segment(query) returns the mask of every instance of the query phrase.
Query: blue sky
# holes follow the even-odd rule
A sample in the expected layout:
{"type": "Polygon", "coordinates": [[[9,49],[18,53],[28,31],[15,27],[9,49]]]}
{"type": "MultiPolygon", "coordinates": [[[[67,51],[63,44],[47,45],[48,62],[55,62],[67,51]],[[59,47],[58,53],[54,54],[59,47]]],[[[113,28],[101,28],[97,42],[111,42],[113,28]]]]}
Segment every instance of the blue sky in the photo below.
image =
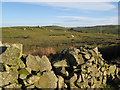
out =
{"type": "Polygon", "coordinates": [[[114,25],[118,24],[118,2],[80,2],[50,2],[52,3],[44,2],[23,2],[3,2],[2,5],[2,26],[18,26],[29,25],[27,26],[36,25],[56,25],[68,27],[83,26],[87,26],[104,25],[110,25],[110,24],[114,25]]]}

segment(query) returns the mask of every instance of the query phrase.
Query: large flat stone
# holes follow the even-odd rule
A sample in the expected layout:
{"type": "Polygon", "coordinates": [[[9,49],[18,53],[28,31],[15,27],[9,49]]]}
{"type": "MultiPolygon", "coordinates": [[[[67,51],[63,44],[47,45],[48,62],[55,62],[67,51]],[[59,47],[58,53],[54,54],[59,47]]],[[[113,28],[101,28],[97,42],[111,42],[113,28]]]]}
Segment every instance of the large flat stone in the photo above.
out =
{"type": "Polygon", "coordinates": [[[16,69],[10,69],[10,71],[6,72],[0,72],[0,74],[2,77],[0,81],[0,83],[1,81],[0,86],[4,86],[9,84],[10,83],[15,83],[18,78],[18,73],[16,69]]]}
{"type": "Polygon", "coordinates": [[[70,67],[70,66],[69,62],[65,59],[64,59],[62,60],[61,60],[53,62],[53,66],[56,67],[70,67]]]}
{"type": "Polygon", "coordinates": [[[39,81],[38,79],[38,82],[35,82],[35,86],[38,88],[56,88],[57,86],[57,82],[58,80],[53,71],[47,71],[49,72],[44,72],[42,76],[41,74],[39,81]]]}
{"type": "Polygon", "coordinates": [[[7,47],[7,48],[3,54],[2,52],[2,61],[4,64],[13,65],[17,65],[18,64],[18,60],[21,56],[21,50],[15,47],[11,46],[12,47],[7,47]]]}
{"type": "Polygon", "coordinates": [[[48,58],[46,56],[42,56],[42,58],[38,57],[40,56],[35,56],[29,55],[26,59],[26,63],[28,68],[32,68],[30,69],[34,71],[39,71],[40,69],[40,72],[47,71],[48,70],[49,72],[52,68],[51,63],[50,63],[48,58]]]}

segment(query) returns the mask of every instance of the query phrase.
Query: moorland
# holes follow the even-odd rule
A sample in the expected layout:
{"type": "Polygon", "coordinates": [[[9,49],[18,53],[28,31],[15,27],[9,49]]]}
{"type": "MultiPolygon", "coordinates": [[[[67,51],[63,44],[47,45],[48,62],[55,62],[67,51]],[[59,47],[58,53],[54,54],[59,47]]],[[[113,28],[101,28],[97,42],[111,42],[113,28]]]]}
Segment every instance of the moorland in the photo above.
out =
{"type": "Polygon", "coordinates": [[[23,53],[28,54],[37,55],[42,56],[40,55],[45,55],[49,56],[50,54],[54,54],[58,53],[65,48],[76,47],[84,45],[90,45],[95,47],[97,46],[102,54],[103,54],[103,58],[104,58],[107,60],[115,60],[120,61],[119,57],[120,49],[120,45],[119,32],[118,25],[103,25],[105,26],[101,26],[83,27],[70,27],[52,26],[32,26],[10,27],[3,27],[2,30],[2,42],[5,43],[19,43],[23,44],[23,53]]]}

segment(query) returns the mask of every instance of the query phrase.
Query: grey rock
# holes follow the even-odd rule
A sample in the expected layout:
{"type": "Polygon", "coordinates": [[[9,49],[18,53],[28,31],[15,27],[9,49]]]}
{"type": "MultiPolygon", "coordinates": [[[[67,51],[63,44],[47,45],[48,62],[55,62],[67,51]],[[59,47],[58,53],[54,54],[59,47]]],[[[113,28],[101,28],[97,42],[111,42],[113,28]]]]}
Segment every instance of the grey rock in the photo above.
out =
{"type": "Polygon", "coordinates": [[[39,61],[41,60],[39,56],[35,56],[29,55],[28,56],[26,59],[26,64],[28,68],[32,68],[30,69],[34,71],[39,71],[40,69],[40,65],[39,61]]]}
{"type": "Polygon", "coordinates": [[[44,72],[43,75],[41,75],[39,80],[37,82],[36,81],[34,85],[38,88],[56,88],[57,86],[57,82],[58,80],[53,71],[47,71],[49,72],[44,72]]]}
{"type": "Polygon", "coordinates": [[[2,77],[1,82],[3,83],[0,83],[1,85],[0,86],[4,86],[10,83],[15,83],[18,78],[18,73],[16,69],[10,69],[10,71],[6,72],[0,72],[0,74],[2,77]]]}
{"type": "Polygon", "coordinates": [[[30,84],[33,84],[39,80],[40,78],[40,76],[36,75],[31,76],[28,80],[27,78],[27,82],[30,84]]]}
{"type": "Polygon", "coordinates": [[[20,78],[22,79],[26,79],[27,75],[25,74],[20,74],[20,78]]]}
{"type": "Polygon", "coordinates": [[[82,80],[82,76],[80,74],[79,77],[77,81],[77,82],[81,82],[82,80]]]}
{"type": "Polygon", "coordinates": [[[60,71],[63,75],[61,76],[67,76],[68,78],[69,74],[68,71],[66,71],[65,67],[62,67],[62,70],[60,71]]]}
{"type": "Polygon", "coordinates": [[[92,49],[94,50],[93,51],[98,55],[98,48],[96,47],[92,49]]]}
{"type": "Polygon", "coordinates": [[[92,56],[88,53],[84,55],[85,60],[86,59],[90,59],[91,57],[92,56]]]}
{"type": "MultiPolygon", "coordinates": [[[[10,88],[14,89],[13,88],[19,89],[23,86],[22,85],[17,83],[13,83],[13,84],[8,85],[3,88],[6,89],[12,89],[10,88]]],[[[22,89],[21,88],[21,90],[22,90],[22,89]]]]}
{"type": "Polygon", "coordinates": [[[77,74],[75,72],[74,74],[70,79],[70,87],[74,87],[76,85],[74,84],[77,79],[77,74]]]}
{"type": "Polygon", "coordinates": [[[49,72],[52,68],[51,63],[50,63],[48,58],[46,56],[42,56],[42,58],[38,57],[40,56],[35,56],[29,55],[26,59],[26,63],[28,68],[32,68],[30,69],[34,71],[39,71],[40,69],[41,72],[46,71],[48,70],[49,72]]]}
{"type": "Polygon", "coordinates": [[[113,74],[114,73],[116,69],[116,65],[112,65],[109,67],[109,71],[108,72],[113,74]]]}
{"type": "Polygon", "coordinates": [[[10,65],[17,65],[18,64],[18,60],[21,56],[21,50],[15,47],[11,46],[12,47],[7,47],[7,48],[3,54],[2,52],[2,59],[3,63],[10,65]]]}
{"type": "Polygon", "coordinates": [[[64,78],[62,76],[58,76],[58,89],[62,89],[64,86],[64,78]]]}
{"type": "Polygon", "coordinates": [[[105,67],[102,67],[101,70],[102,72],[105,71],[105,67]]]}
{"type": "Polygon", "coordinates": [[[78,56],[78,60],[77,61],[78,65],[85,63],[84,58],[83,60],[82,54],[79,54],[78,56]]]}
{"type": "MultiPolygon", "coordinates": [[[[45,70],[46,70],[50,71],[52,68],[51,64],[49,60],[46,56],[42,56],[41,61],[40,60],[41,64],[39,65],[43,66],[44,65],[45,70]]],[[[43,70],[42,69],[42,71],[43,71],[43,70]]]]}
{"type": "Polygon", "coordinates": [[[53,66],[56,67],[70,67],[70,66],[69,62],[65,59],[64,59],[62,60],[61,60],[53,62],[53,66]]]}
{"type": "Polygon", "coordinates": [[[22,68],[24,69],[21,69],[18,71],[18,75],[19,74],[23,76],[25,76],[26,74],[26,76],[30,74],[26,69],[27,68],[22,68]],[[22,75],[23,73],[24,75],[22,75]]]}

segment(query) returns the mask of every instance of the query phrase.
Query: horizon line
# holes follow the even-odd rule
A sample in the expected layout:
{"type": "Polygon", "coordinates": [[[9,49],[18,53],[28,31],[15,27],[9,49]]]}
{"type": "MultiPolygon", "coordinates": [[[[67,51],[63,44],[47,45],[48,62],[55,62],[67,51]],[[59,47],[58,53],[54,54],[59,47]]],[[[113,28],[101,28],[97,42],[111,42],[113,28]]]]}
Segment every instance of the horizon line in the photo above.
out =
{"type": "Polygon", "coordinates": [[[104,25],[92,25],[80,26],[68,26],[56,25],[19,25],[7,26],[0,26],[0,28],[5,27],[34,27],[39,26],[43,27],[48,26],[54,26],[65,27],[69,28],[70,27],[92,27],[99,26],[103,26],[116,25],[120,25],[118,24],[108,24],[104,25]]]}

